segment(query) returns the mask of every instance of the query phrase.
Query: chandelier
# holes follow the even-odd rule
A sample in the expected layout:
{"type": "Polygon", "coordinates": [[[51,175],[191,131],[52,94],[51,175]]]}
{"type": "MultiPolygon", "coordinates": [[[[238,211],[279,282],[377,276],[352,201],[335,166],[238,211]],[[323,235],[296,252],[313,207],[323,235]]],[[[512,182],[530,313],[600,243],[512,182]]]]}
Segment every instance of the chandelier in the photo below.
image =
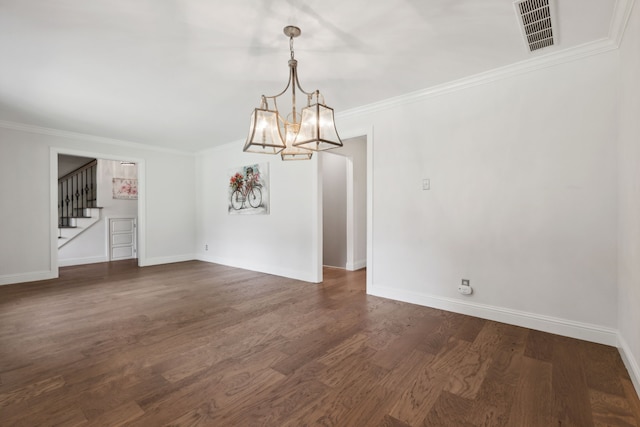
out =
{"type": "Polygon", "coordinates": [[[293,26],[286,26],[283,31],[289,39],[290,51],[290,59],[288,63],[290,70],[288,83],[283,91],[273,96],[262,95],[260,106],[254,110],[251,119],[249,135],[242,151],[266,154],[275,154],[280,153],[282,160],[304,160],[311,159],[313,152],[339,147],[343,145],[336,131],[333,109],[324,104],[324,98],[318,90],[311,92],[304,91],[300,85],[297,73],[297,61],[294,57],[293,39],[301,34],[300,28],[293,26]],[[284,94],[291,87],[292,111],[284,117],[278,109],[277,99],[284,94]],[[298,113],[296,109],[296,88],[307,97],[306,106],[298,113]]]}

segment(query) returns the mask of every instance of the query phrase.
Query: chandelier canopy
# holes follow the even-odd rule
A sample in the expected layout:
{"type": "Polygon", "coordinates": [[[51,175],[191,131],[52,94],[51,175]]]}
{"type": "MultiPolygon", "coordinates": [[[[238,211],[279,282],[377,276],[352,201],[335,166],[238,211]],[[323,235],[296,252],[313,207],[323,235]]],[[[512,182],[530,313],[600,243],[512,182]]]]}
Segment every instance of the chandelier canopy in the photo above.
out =
{"type": "Polygon", "coordinates": [[[324,98],[319,91],[307,92],[302,89],[299,82],[297,72],[297,61],[294,56],[293,39],[301,34],[300,28],[293,26],[288,26],[283,29],[285,35],[289,37],[290,53],[290,59],[288,63],[290,70],[288,83],[284,90],[278,94],[273,96],[262,95],[260,106],[254,110],[251,119],[249,134],[246,142],[243,151],[267,154],[281,154],[282,160],[304,160],[311,159],[313,152],[339,147],[343,145],[336,130],[333,109],[324,104],[324,98]],[[291,87],[292,111],[284,117],[277,108],[277,98],[285,94],[291,87]],[[306,106],[298,113],[296,107],[296,88],[307,97],[306,106]]]}

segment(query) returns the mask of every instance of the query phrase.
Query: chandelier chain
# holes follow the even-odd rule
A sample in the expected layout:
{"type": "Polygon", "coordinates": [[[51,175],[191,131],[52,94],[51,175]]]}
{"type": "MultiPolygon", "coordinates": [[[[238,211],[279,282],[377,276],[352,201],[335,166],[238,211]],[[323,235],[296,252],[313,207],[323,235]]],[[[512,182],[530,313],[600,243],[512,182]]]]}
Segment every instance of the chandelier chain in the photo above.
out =
{"type": "Polygon", "coordinates": [[[294,55],[293,40],[294,38],[292,34],[290,37],[290,54],[291,60],[294,60],[294,55]]]}

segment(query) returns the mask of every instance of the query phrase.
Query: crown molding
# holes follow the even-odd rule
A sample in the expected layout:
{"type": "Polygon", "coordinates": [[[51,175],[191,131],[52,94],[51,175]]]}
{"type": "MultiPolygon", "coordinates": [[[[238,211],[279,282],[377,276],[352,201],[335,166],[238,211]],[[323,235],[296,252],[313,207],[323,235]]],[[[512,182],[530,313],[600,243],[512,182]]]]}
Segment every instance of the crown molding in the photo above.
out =
{"type": "Polygon", "coordinates": [[[608,38],[613,41],[618,48],[620,46],[634,5],[635,0],[617,0],[614,7],[614,12],[611,20],[608,38]]]}
{"type": "Polygon", "coordinates": [[[608,36],[604,38],[570,48],[535,57],[474,75],[387,99],[377,102],[336,113],[336,118],[342,119],[359,116],[403,105],[421,101],[425,99],[489,83],[519,75],[579,60],[618,49],[622,40],[632,9],[635,0],[617,0],[615,5],[608,36]]]}
{"type": "Polygon", "coordinates": [[[424,100],[433,97],[473,87],[505,79],[519,75],[596,55],[617,49],[617,45],[607,38],[594,41],[577,47],[552,53],[512,64],[492,70],[417,91],[412,92],[341,112],[336,114],[336,117],[341,119],[354,117],[424,100]]]}
{"type": "Polygon", "coordinates": [[[212,154],[216,152],[223,151],[229,149],[237,149],[238,146],[242,148],[245,142],[244,138],[233,141],[200,150],[196,152],[197,157],[198,156],[212,154]]]}
{"type": "Polygon", "coordinates": [[[50,128],[2,120],[0,120],[0,128],[25,132],[79,140],[97,143],[158,152],[189,156],[195,156],[195,153],[176,149],[162,147],[129,141],[110,138],[50,128]]]}

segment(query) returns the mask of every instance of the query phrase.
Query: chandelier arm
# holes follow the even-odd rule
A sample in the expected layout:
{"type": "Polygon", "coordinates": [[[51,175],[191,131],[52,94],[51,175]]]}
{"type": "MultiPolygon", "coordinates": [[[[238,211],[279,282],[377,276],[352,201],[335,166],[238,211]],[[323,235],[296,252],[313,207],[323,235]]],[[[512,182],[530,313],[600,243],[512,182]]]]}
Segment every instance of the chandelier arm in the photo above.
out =
{"type": "Polygon", "coordinates": [[[297,71],[293,74],[294,83],[301,92],[308,96],[312,96],[315,92],[319,92],[317,90],[313,92],[308,92],[304,90],[301,86],[297,75],[297,71]]]}
{"type": "Polygon", "coordinates": [[[266,96],[262,95],[266,98],[274,99],[281,96],[282,95],[288,90],[292,83],[293,78],[293,74],[291,72],[289,78],[289,79],[285,88],[279,93],[275,95],[270,96],[266,96]]]}

